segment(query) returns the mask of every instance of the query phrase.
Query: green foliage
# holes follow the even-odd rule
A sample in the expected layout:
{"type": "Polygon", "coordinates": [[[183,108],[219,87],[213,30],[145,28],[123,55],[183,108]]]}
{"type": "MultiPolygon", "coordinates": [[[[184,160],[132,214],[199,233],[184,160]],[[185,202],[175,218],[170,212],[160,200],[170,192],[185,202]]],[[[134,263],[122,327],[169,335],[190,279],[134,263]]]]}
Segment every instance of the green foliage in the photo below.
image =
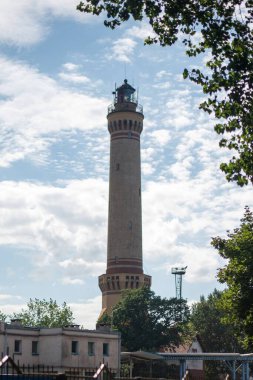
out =
{"type": "Polygon", "coordinates": [[[215,130],[221,137],[220,146],[232,151],[232,157],[228,163],[222,163],[220,166],[228,181],[234,181],[241,186],[246,185],[249,181],[253,184],[253,35],[251,27],[253,20],[253,9],[252,0],[97,0],[86,0],[85,4],[81,2],[77,7],[79,11],[98,15],[102,13],[106,17],[104,24],[113,29],[131,17],[137,21],[148,20],[155,33],[155,37],[147,37],[145,44],[159,43],[163,46],[174,44],[178,40],[182,41],[185,46],[187,56],[194,57],[207,51],[210,57],[206,64],[207,70],[202,72],[198,69],[184,70],[183,76],[202,86],[203,93],[208,95],[208,99],[200,104],[200,108],[209,113],[213,113],[220,122],[215,126],[215,130]]]}
{"type": "Polygon", "coordinates": [[[223,293],[215,289],[207,298],[201,295],[200,302],[193,304],[190,319],[196,333],[200,335],[204,350],[208,352],[238,352],[239,346],[235,335],[234,328],[231,324],[224,324],[222,321],[227,312],[221,309],[219,303],[223,293]]]}
{"type": "Polygon", "coordinates": [[[228,260],[226,265],[218,271],[218,280],[227,285],[227,289],[223,293],[220,302],[220,306],[225,312],[223,319],[225,323],[234,325],[235,331],[240,331],[238,337],[241,341],[245,349],[253,351],[253,215],[249,208],[245,206],[245,212],[244,216],[241,220],[241,225],[232,232],[228,231],[227,238],[216,237],[212,239],[212,244],[219,252],[222,257],[228,260]]]}
{"type": "Polygon", "coordinates": [[[157,350],[161,345],[176,346],[181,342],[182,338],[181,333],[183,329],[183,325],[187,322],[189,315],[189,310],[185,300],[178,300],[175,298],[168,299],[159,297],[147,287],[143,287],[138,289],[130,290],[125,291],[121,300],[112,310],[111,316],[106,315],[102,317],[99,323],[107,321],[107,323],[120,331],[122,339],[122,345],[126,350],[133,351],[141,349],[148,351],[157,350]]]}
{"type": "Polygon", "coordinates": [[[7,317],[7,315],[2,312],[1,311],[0,309],[0,321],[3,321],[1,322],[6,321],[7,317]]]}
{"type": "Polygon", "coordinates": [[[30,300],[27,305],[27,309],[22,309],[21,313],[13,313],[15,314],[11,317],[21,319],[22,324],[29,326],[42,327],[63,327],[67,325],[72,324],[74,320],[72,311],[65,302],[60,306],[57,303],[57,302],[51,299],[48,301],[44,299],[40,300],[35,298],[30,300]]]}
{"type": "MultiPolygon", "coordinates": [[[[242,352],[241,348],[238,343],[234,327],[232,324],[224,324],[222,321],[227,312],[220,308],[219,304],[223,293],[215,289],[207,298],[201,295],[200,302],[193,304],[191,314],[191,323],[196,333],[199,334],[203,347],[206,352],[242,352]]],[[[220,373],[227,373],[227,367],[221,362],[207,362],[205,364],[205,379],[208,380],[220,379],[220,373]]]]}

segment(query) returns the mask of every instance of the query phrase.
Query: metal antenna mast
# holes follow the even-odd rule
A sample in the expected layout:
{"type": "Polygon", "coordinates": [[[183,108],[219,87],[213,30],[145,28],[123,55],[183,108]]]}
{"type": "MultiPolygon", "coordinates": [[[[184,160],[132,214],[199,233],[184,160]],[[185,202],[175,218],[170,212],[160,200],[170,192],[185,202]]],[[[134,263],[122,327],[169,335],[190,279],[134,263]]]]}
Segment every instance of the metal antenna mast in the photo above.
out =
{"type": "Polygon", "coordinates": [[[171,273],[175,275],[175,279],[176,297],[178,299],[182,299],[182,277],[186,272],[186,270],[187,266],[185,267],[179,267],[181,268],[175,267],[171,269],[171,273]]]}

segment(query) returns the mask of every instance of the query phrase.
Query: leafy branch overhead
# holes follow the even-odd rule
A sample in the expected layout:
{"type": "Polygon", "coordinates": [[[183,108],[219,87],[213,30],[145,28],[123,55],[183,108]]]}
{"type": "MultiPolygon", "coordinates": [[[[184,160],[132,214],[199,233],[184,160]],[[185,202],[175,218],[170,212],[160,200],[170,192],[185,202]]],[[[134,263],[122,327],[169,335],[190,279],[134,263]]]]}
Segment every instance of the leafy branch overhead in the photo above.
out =
{"type": "Polygon", "coordinates": [[[213,113],[219,121],[215,126],[215,130],[221,137],[220,146],[232,151],[230,161],[220,165],[221,169],[226,175],[227,181],[235,181],[238,185],[242,186],[253,182],[253,35],[252,31],[253,15],[253,0],[236,0],[86,0],[85,4],[81,2],[77,7],[79,11],[96,15],[102,14],[105,18],[104,24],[113,29],[131,17],[137,21],[148,20],[156,37],[149,37],[145,40],[146,44],[159,43],[163,46],[171,46],[178,40],[182,41],[185,46],[187,56],[194,57],[206,51],[210,56],[206,64],[208,74],[198,69],[184,70],[183,76],[202,86],[203,92],[208,95],[208,99],[200,104],[200,108],[209,113],[213,113]]]}

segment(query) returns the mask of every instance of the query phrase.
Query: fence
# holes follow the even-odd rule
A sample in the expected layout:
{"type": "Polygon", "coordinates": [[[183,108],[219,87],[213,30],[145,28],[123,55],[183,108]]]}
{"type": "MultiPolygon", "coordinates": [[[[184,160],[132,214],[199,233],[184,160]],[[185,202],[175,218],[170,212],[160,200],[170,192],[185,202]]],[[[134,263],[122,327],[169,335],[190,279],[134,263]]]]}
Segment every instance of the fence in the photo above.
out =
{"type": "Polygon", "coordinates": [[[101,364],[99,368],[82,367],[74,368],[66,368],[62,369],[59,373],[59,369],[52,366],[38,365],[22,365],[20,366],[15,363],[11,357],[5,356],[0,362],[0,380],[112,380],[116,376],[116,372],[109,369],[105,363],[101,364]]]}

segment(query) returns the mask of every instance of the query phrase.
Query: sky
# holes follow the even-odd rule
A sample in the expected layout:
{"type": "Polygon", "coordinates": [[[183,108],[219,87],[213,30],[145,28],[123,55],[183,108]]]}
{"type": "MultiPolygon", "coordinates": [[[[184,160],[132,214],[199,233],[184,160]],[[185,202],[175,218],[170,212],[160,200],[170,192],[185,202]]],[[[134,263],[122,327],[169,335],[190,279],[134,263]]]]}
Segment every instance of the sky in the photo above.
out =
{"type": "Polygon", "coordinates": [[[73,311],[76,322],[87,328],[93,329],[101,308],[101,293],[98,287],[98,276],[106,271],[109,150],[109,134],[107,128],[107,108],[112,102],[112,92],[116,85],[121,85],[125,78],[138,90],[139,102],[144,108],[144,129],[141,137],[143,244],[144,272],[152,276],[152,290],[161,297],[175,297],[175,280],[171,272],[171,267],[188,266],[183,280],[183,296],[191,303],[221,287],[216,278],[217,269],[226,264],[210,244],[212,236],[226,236],[226,231],[238,227],[246,205],[253,207],[252,188],[240,188],[235,184],[227,182],[219,168],[220,163],[230,156],[218,147],[219,138],[213,130],[215,120],[198,109],[199,104],[204,98],[200,88],[182,77],[183,68],[204,67],[208,53],[194,59],[188,59],[180,42],[172,47],[144,46],[143,39],[152,33],[146,23],[129,22],[113,31],[104,27],[102,18],[76,12],[77,0],[20,0],[14,4],[8,0],[1,0],[0,5],[0,267],[0,311],[7,313],[19,312],[31,298],[54,299],[61,305],[65,300],[73,311]]]}

